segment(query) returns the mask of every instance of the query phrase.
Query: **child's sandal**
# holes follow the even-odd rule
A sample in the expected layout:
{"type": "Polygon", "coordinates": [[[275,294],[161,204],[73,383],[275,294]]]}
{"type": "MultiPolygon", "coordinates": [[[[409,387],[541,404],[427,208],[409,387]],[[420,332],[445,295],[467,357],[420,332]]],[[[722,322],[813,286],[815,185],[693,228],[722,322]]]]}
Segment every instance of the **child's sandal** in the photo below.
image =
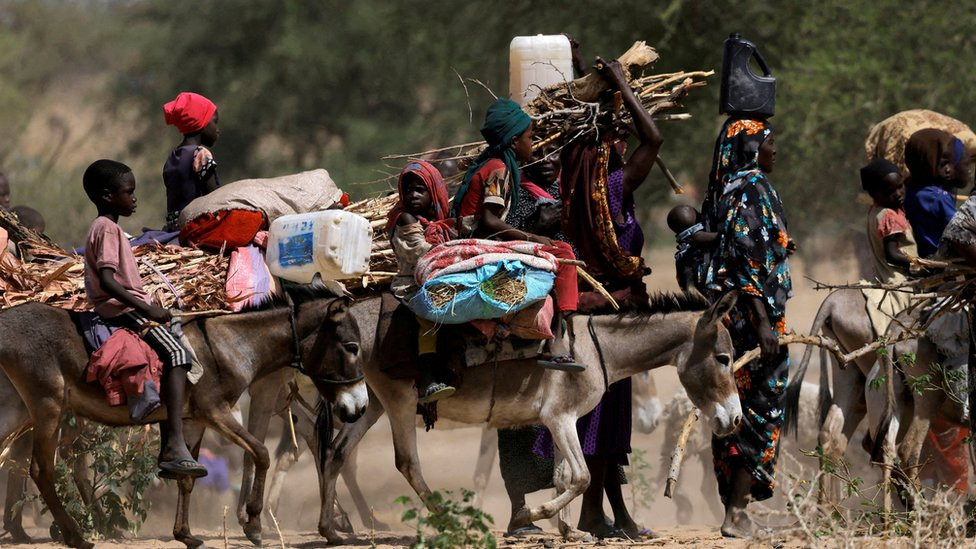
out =
{"type": "Polygon", "coordinates": [[[429,385],[422,395],[418,399],[418,404],[427,404],[452,396],[456,391],[455,387],[442,383],[436,382],[429,385]]]}

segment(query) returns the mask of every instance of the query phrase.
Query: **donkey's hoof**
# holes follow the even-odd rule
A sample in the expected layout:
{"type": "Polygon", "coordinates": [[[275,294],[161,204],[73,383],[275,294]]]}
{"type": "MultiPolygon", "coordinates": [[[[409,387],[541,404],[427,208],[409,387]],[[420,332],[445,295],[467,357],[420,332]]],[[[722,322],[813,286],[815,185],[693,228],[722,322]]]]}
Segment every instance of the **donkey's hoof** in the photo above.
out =
{"type": "Polygon", "coordinates": [[[32,544],[33,542],[32,538],[24,531],[22,527],[19,526],[15,527],[11,527],[7,528],[9,534],[10,534],[12,543],[19,544],[32,544]]]}
{"type": "Polygon", "coordinates": [[[174,536],[176,540],[186,545],[187,549],[206,549],[205,545],[203,540],[192,536],[193,535],[186,534],[174,536]]]}
{"type": "Polygon", "coordinates": [[[257,528],[248,528],[245,524],[244,533],[247,538],[254,546],[259,547],[263,545],[262,533],[260,525],[257,526],[257,528]]]}
{"type": "Polygon", "coordinates": [[[341,545],[346,540],[334,529],[321,526],[319,528],[319,534],[326,539],[327,544],[332,545],[341,545]]]}

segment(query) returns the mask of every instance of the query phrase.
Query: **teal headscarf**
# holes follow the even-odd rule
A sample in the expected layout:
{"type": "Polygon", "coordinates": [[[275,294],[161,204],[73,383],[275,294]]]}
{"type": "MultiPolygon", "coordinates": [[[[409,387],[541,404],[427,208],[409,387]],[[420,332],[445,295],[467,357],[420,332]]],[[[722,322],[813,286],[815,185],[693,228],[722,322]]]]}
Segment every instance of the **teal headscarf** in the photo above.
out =
{"type": "Polygon", "coordinates": [[[463,198],[468,192],[471,180],[475,173],[491,158],[501,158],[511,176],[512,188],[512,203],[517,203],[520,186],[520,174],[514,150],[511,145],[512,140],[530,127],[532,120],[516,102],[506,99],[497,99],[488,109],[481,133],[489,146],[479,155],[468,169],[452,203],[451,216],[458,217],[463,198]]]}

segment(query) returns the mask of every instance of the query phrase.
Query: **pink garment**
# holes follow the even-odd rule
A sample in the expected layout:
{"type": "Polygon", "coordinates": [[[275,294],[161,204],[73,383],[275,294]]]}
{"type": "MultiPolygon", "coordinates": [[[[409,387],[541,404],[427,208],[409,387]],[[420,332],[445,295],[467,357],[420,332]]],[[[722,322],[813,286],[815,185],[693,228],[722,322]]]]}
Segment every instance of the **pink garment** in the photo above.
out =
{"type": "MultiPolygon", "coordinates": [[[[911,227],[903,209],[896,209],[884,208],[878,222],[878,230],[881,237],[883,239],[895,234],[902,234],[910,232],[911,227]]],[[[881,208],[879,205],[875,207],[881,208]]]]}
{"type": "Polygon", "coordinates": [[[533,183],[526,180],[523,175],[521,186],[523,190],[527,191],[533,200],[545,199],[554,200],[553,196],[544,189],[533,183]]]}
{"type": "Polygon", "coordinates": [[[238,248],[231,253],[225,286],[229,302],[229,307],[232,312],[239,312],[247,308],[257,308],[272,298],[275,290],[272,277],[265,261],[264,252],[254,245],[238,248]]]}
{"type": "Polygon", "coordinates": [[[125,404],[128,397],[143,394],[145,381],[154,381],[158,393],[160,386],[162,364],[154,350],[136,334],[128,329],[121,328],[116,330],[90,358],[87,370],[87,382],[99,381],[105,391],[109,405],[114,406],[125,404]]]}
{"type": "Polygon", "coordinates": [[[524,241],[499,241],[476,239],[458,239],[434,247],[419,259],[414,270],[416,281],[420,285],[432,279],[449,274],[474,270],[484,265],[500,261],[517,260],[530,267],[556,273],[558,266],[555,257],[545,245],[524,241]]]}
{"type": "Polygon", "coordinates": [[[491,339],[497,336],[501,338],[512,336],[523,339],[532,340],[553,339],[551,327],[553,316],[553,301],[550,295],[546,298],[515,313],[498,319],[478,319],[468,322],[486,337],[491,339]]]}
{"type": "Polygon", "coordinates": [[[118,224],[107,217],[99,216],[92,223],[85,241],[85,289],[88,300],[95,312],[104,318],[114,318],[133,309],[109,296],[102,288],[97,274],[101,268],[108,267],[115,271],[114,277],[127,292],[149,303],[148,294],[144,291],[135,258],[128,240],[118,224]]]}

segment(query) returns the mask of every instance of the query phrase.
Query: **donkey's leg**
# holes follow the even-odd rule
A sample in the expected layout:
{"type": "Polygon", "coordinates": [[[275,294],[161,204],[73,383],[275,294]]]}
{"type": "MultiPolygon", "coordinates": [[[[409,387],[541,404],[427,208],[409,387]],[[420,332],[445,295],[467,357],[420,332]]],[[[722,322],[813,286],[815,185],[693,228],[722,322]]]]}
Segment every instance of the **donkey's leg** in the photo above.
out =
{"type": "MultiPolygon", "coordinates": [[[[3,522],[3,528],[10,534],[12,543],[32,543],[31,539],[24,530],[22,523],[24,506],[18,506],[15,512],[14,508],[23,496],[27,488],[25,472],[30,463],[31,447],[31,434],[25,434],[11,444],[6,467],[8,471],[3,522]]],[[[5,437],[0,433],[0,441],[5,437]]]]}
{"type": "MultiPolygon", "coordinates": [[[[859,424],[866,414],[866,409],[864,397],[865,379],[860,370],[850,365],[842,370],[835,364],[833,368],[833,401],[826,415],[818,437],[818,442],[822,450],[821,471],[825,470],[829,462],[836,463],[844,458],[850,440],[859,424]]],[[[840,497],[840,486],[836,479],[824,476],[820,484],[819,500],[821,504],[836,502],[840,497]]]]}
{"type": "Polygon", "coordinates": [[[557,462],[554,480],[558,493],[554,499],[534,508],[522,510],[513,520],[519,527],[527,525],[539,519],[552,517],[562,509],[573,499],[582,493],[590,482],[590,476],[576,430],[576,415],[566,414],[551,422],[545,422],[545,426],[551,431],[555,445],[560,455],[557,462]]]}
{"type": "Polygon", "coordinates": [[[346,461],[366,433],[384,413],[384,409],[378,398],[371,394],[364,415],[352,423],[344,424],[333,441],[319,476],[320,486],[321,511],[318,528],[319,534],[327,539],[329,543],[339,543],[344,539],[338,534],[334,518],[335,506],[331,503],[336,500],[336,481],[346,461]]]}
{"type": "MultiPolygon", "coordinates": [[[[186,545],[188,549],[193,549],[202,546],[204,541],[191,535],[189,524],[189,510],[191,494],[195,484],[195,479],[191,477],[181,477],[177,482],[179,492],[176,513],[173,530],[174,539],[186,545]]],[[[184,421],[183,429],[185,441],[195,460],[198,456],[205,428],[202,423],[194,421],[184,421]]]]}
{"type": "Polygon", "coordinates": [[[358,447],[353,447],[349,452],[344,466],[341,471],[342,478],[353,500],[360,518],[365,527],[372,530],[389,530],[390,526],[376,518],[361,489],[358,483],[357,472],[358,447]]]}
{"type": "MultiPolygon", "coordinates": [[[[270,420],[278,403],[282,401],[288,377],[292,372],[282,369],[252,384],[249,388],[249,393],[251,397],[247,421],[247,429],[255,438],[263,443],[266,438],[270,420]]],[[[246,507],[247,499],[253,490],[254,472],[254,464],[250,454],[245,450],[243,459],[241,488],[238,501],[237,512],[239,524],[244,525],[249,519],[246,507]]]]}
{"type": "Polygon", "coordinates": [[[475,494],[473,506],[477,508],[481,508],[495,458],[498,453],[498,438],[497,429],[492,429],[484,426],[479,447],[479,454],[476,465],[473,482],[475,494]]]}
{"type": "MultiPolygon", "coordinates": [[[[296,463],[302,452],[301,445],[296,452],[291,441],[290,435],[286,426],[274,452],[275,460],[274,468],[269,476],[270,478],[266,503],[266,509],[274,513],[278,512],[279,499],[285,479],[292,466],[296,463]]],[[[295,421],[296,434],[307,440],[308,434],[302,431],[303,422],[301,418],[295,421]]],[[[243,509],[243,503],[239,508],[239,514],[243,509]]],[[[292,411],[297,407],[293,406],[292,411]]]]}
{"type": "Polygon", "coordinates": [[[264,487],[266,477],[270,462],[269,453],[262,440],[249,433],[233,416],[229,406],[224,406],[207,412],[208,420],[215,429],[236,444],[242,447],[253,459],[255,470],[253,486],[246,499],[245,508],[247,515],[247,519],[243,525],[244,532],[250,541],[257,546],[261,546],[261,513],[263,509],[264,487]]]}
{"type": "Polygon", "coordinates": [[[95,544],[85,541],[77,524],[64,508],[55,489],[55,456],[58,440],[57,436],[63,411],[59,402],[49,398],[44,398],[31,404],[31,414],[34,428],[33,433],[33,444],[30,474],[62,535],[66,545],[77,548],[92,549],[95,544]]]}
{"type": "MultiPolygon", "coordinates": [[[[412,400],[406,405],[388,411],[393,438],[395,457],[395,465],[423,502],[427,504],[432,493],[423,476],[419,456],[417,450],[416,425],[415,413],[412,400]]],[[[428,504],[428,509],[435,510],[428,504]]]]}

